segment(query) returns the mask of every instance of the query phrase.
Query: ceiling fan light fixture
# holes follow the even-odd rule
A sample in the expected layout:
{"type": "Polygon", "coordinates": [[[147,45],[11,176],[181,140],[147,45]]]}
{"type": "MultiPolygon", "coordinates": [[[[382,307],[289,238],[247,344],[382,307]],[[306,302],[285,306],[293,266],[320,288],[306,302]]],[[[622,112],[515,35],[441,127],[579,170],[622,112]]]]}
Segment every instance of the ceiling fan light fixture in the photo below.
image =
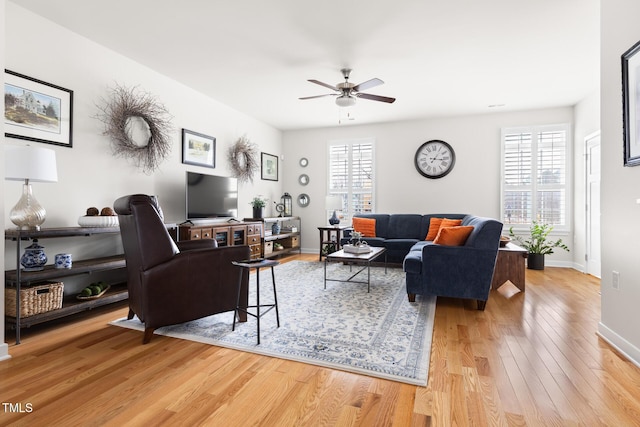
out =
{"type": "Polygon", "coordinates": [[[335,101],[338,106],[343,107],[349,107],[354,106],[356,102],[356,98],[351,96],[348,96],[342,95],[338,97],[337,97],[335,101]]]}

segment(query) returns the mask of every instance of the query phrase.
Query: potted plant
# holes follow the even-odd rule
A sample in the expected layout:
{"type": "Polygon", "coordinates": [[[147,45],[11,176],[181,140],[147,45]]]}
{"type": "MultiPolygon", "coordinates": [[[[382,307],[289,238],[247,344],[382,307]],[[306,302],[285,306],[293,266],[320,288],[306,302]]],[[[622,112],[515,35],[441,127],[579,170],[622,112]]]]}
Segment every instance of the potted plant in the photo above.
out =
{"type": "Polygon", "coordinates": [[[554,248],[559,248],[568,251],[570,250],[562,241],[562,239],[553,240],[547,239],[554,226],[533,221],[530,230],[529,239],[515,234],[512,226],[509,230],[510,237],[517,241],[521,246],[529,252],[527,263],[528,269],[544,270],[544,255],[554,253],[554,248]]]}
{"type": "Polygon", "coordinates": [[[264,207],[265,209],[267,199],[259,195],[260,196],[255,196],[250,203],[252,205],[253,209],[253,218],[263,218],[264,212],[264,207]]]}

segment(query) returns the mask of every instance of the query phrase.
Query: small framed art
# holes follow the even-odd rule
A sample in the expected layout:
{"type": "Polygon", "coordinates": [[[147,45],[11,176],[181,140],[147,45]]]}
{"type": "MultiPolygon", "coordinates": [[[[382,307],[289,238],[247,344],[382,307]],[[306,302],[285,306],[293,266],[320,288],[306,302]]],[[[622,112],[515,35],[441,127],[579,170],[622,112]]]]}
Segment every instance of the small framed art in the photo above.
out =
{"type": "Polygon", "coordinates": [[[182,163],[215,168],[216,138],[210,136],[195,132],[186,129],[182,129],[182,144],[183,148],[182,159],[182,163]]]}
{"type": "Polygon", "coordinates": [[[624,166],[635,166],[640,165],[640,53],[640,42],[638,42],[622,55],[622,73],[623,107],[624,147],[624,166]]]}
{"type": "Polygon", "coordinates": [[[277,156],[262,152],[261,155],[261,179],[265,180],[278,181],[278,158],[277,156]]]}
{"type": "Polygon", "coordinates": [[[73,91],[5,69],[4,95],[5,103],[5,136],[20,139],[63,146],[72,148],[73,91]]]}

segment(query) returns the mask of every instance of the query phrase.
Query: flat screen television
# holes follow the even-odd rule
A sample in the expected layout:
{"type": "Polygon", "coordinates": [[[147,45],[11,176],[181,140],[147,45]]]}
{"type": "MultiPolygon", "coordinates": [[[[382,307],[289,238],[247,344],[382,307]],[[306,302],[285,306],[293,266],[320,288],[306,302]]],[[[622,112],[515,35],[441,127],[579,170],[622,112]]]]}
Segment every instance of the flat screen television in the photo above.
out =
{"type": "Polygon", "coordinates": [[[188,220],[216,219],[217,218],[236,218],[238,214],[238,186],[237,179],[233,178],[203,174],[188,171],[186,174],[186,212],[188,220]]]}

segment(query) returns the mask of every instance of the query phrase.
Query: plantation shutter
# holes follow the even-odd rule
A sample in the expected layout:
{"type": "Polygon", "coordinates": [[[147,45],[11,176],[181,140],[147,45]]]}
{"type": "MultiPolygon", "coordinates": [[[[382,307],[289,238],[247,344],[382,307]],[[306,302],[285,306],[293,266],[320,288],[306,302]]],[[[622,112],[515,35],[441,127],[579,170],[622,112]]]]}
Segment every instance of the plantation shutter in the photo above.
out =
{"type": "Polygon", "coordinates": [[[372,139],[330,142],[329,149],[328,194],[342,196],[343,202],[342,213],[345,219],[349,219],[357,213],[373,212],[374,204],[374,142],[372,139]]]}
{"type": "Polygon", "coordinates": [[[567,125],[558,125],[533,128],[504,129],[502,136],[503,150],[502,173],[502,213],[505,226],[514,226],[514,228],[527,228],[534,220],[553,225],[556,230],[568,230],[568,189],[567,185],[569,150],[567,125]]]}

